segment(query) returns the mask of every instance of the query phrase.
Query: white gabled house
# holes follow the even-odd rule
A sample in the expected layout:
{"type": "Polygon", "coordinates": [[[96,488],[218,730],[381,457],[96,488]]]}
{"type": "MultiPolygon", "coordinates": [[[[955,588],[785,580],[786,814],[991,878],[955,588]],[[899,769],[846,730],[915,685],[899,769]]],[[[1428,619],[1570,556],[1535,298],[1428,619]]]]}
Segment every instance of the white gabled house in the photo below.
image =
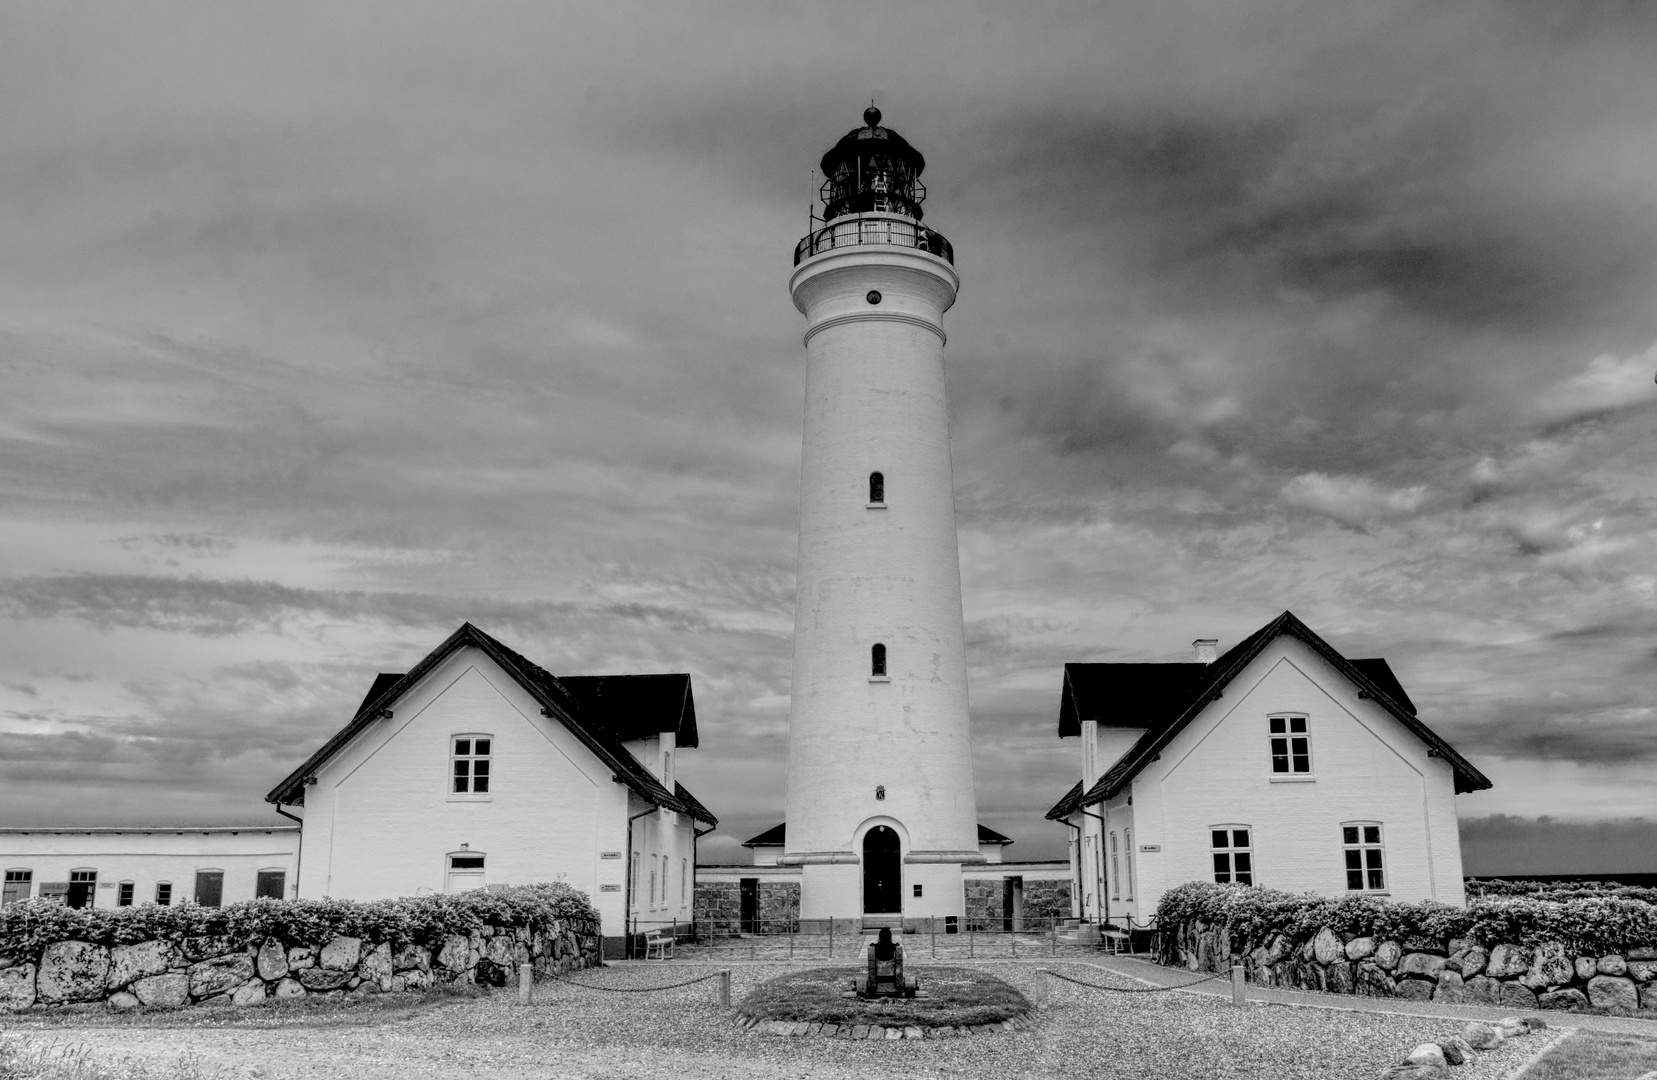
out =
{"type": "Polygon", "coordinates": [[[624,934],[687,924],[692,917],[696,838],[717,821],[674,777],[677,751],[698,745],[690,677],[685,674],[555,677],[467,622],[407,673],[379,675],[350,722],[265,797],[278,808],[302,805],[297,896],[369,899],[561,880],[589,894],[602,917],[607,952],[621,948],[624,934]]]}
{"type": "Polygon", "coordinates": [[[1166,889],[1190,881],[1230,882],[1329,895],[1360,892],[1410,901],[1465,903],[1455,795],[1490,787],[1490,781],[1423,723],[1384,659],[1347,660],[1287,611],[1217,658],[1214,640],[1198,640],[1194,663],[1067,663],[1059,719],[1059,736],[1080,738],[1081,778],[1046,815],[1070,828],[1073,913],[1087,922],[1148,923],[1166,889]]]}

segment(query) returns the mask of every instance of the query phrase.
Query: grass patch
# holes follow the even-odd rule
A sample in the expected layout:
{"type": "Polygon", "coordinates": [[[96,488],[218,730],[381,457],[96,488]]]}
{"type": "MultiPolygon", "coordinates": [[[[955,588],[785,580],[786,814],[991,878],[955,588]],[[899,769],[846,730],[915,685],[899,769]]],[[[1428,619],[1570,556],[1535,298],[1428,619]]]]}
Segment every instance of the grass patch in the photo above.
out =
{"type": "Polygon", "coordinates": [[[1527,1080],[1633,1080],[1657,1068],[1657,1039],[1586,1029],[1582,1029],[1562,1041],[1546,1053],[1525,1075],[1527,1080]]]}
{"type": "MultiPolygon", "coordinates": [[[[457,983],[437,986],[426,990],[378,994],[353,994],[338,998],[326,998],[315,995],[283,999],[267,999],[261,1004],[246,1006],[217,1005],[211,1006],[194,1005],[176,1008],[141,1008],[115,1013],[100,1003],[32,1011],[8,1016],[10,1025],[48,1030],[56,1028],[134,1027],[153,1028],[253,1028],[361,1026],[402,1020],[430,1010],[487,996],[488,990],[469,984],[457,983]]],[[[11,1080],[11,1075],[0,1068],[0,1080],[11,1080]]]]}
{"type": "Polygon", "coordinates": [[[199,1057],[186,1053],[168,1064],[156,1064],[124,1056],[116,1057],[98,1053],[86,1044],[0,1036],[0,1080],[215,1080],[223,1074],[207,1070],[199,1057]]]}
{"type": "Polygon", "coordinates": [[[1030,1010],[1029,1001],[1009,983],[975,970],[929,965],[918,970],[925,998],[864,1000],[844,996],[858,974],[867,968],[847,967],[818,968],[786,974],[763,983],[742,999],[737,1011],[760,1019],[847,1024],[954,1026],[1000,1022],[1030,1010]]]}

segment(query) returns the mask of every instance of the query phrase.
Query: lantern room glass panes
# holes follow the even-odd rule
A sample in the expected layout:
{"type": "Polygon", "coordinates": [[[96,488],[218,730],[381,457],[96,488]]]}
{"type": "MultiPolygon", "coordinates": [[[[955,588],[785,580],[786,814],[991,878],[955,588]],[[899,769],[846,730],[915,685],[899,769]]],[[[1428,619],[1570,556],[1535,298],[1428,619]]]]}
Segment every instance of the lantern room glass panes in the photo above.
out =
{"type": "Polygon", "coordinates": [[[492,749],[492,738],[488,736],[467,736],[453,738],[451,794],[464,795],[482,795],[490,793],[492,749]]]}
{"type": "Polygon", "coordinates": [[[1308,718],[1304,716],[1275,716],[1269,718],[1270,744],[1273,775],[1311,774],[1310,759],[1308,718]]]}

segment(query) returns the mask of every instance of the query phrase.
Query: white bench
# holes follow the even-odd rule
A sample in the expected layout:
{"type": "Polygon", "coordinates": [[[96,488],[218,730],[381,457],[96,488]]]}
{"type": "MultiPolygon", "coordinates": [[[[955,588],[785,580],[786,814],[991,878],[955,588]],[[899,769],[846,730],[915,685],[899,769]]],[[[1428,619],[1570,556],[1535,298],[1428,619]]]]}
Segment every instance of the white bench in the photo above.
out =
{"type": "Polygon", "coordinates": [[[664,960],[672,957],[674,943],[674,936],[670,933],[659,930],[653,930],[648,932],[645,939],[646,947],[646,960],[653,958],[664,960]]]}

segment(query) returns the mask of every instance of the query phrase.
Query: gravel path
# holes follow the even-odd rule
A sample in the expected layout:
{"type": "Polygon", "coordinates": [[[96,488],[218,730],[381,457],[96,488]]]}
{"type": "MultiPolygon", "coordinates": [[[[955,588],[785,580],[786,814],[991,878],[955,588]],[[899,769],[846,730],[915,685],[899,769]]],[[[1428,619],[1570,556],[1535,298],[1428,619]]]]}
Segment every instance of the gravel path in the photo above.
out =
{"type": "MultiPolygon", "coordinates": [[[[603,992],[543,982],[531,1007],[518,1007],[507,992],[428,1008],[401,1018],[332,1023],[314,1017],[275,1026],[252,1009],[240,1014],[180,1014],[78,1028],[13,1020],[10,1033],[66,1042],[85,1041],[102,1054],[133,1057],[163,1067],[186,1051],[200,1061],[204,1075],[302,1080],[349,1076],[353,1080],[419,1080],[460,1076],[545,1080],[582,1077],[664,1077],[686,1080],[734,1076],[856,1078],[885,1074],[958,1077],[1221,1078],[1369,1080],[1420,1042],[1455,1033],[1459,1025],[1441,1019],[1261,1005],[1238,1010],[1222,999],[1184,993],[1120,994],[1056,984],[1033,1030],[936,1041],[859,1042],[808,1037],[784,1038],[735,1029],[729,1011],[714,1006],[712,982],[652,994],[603,992]]],[[[697,968],[674,962],[624,965],[580,973],[580,981],[617,988],[659,985],[699,973],[697,968]]],[[[1456,1080],[1499,1080],[1541,1045],[1540,1035],[1520,1039],[1455,1072],[1456,1080]]],[[[1092,965],[1061,963],[1048,966],[1097,984],[1136,989],[1144,984],[1092,965]]],[[[791,965],[758,964],[732,967],[733,1000],[791,965]]],[[[1038,978],[1032,964],[991,962],[975,965],[1031,994],[1038,978]]]]}

